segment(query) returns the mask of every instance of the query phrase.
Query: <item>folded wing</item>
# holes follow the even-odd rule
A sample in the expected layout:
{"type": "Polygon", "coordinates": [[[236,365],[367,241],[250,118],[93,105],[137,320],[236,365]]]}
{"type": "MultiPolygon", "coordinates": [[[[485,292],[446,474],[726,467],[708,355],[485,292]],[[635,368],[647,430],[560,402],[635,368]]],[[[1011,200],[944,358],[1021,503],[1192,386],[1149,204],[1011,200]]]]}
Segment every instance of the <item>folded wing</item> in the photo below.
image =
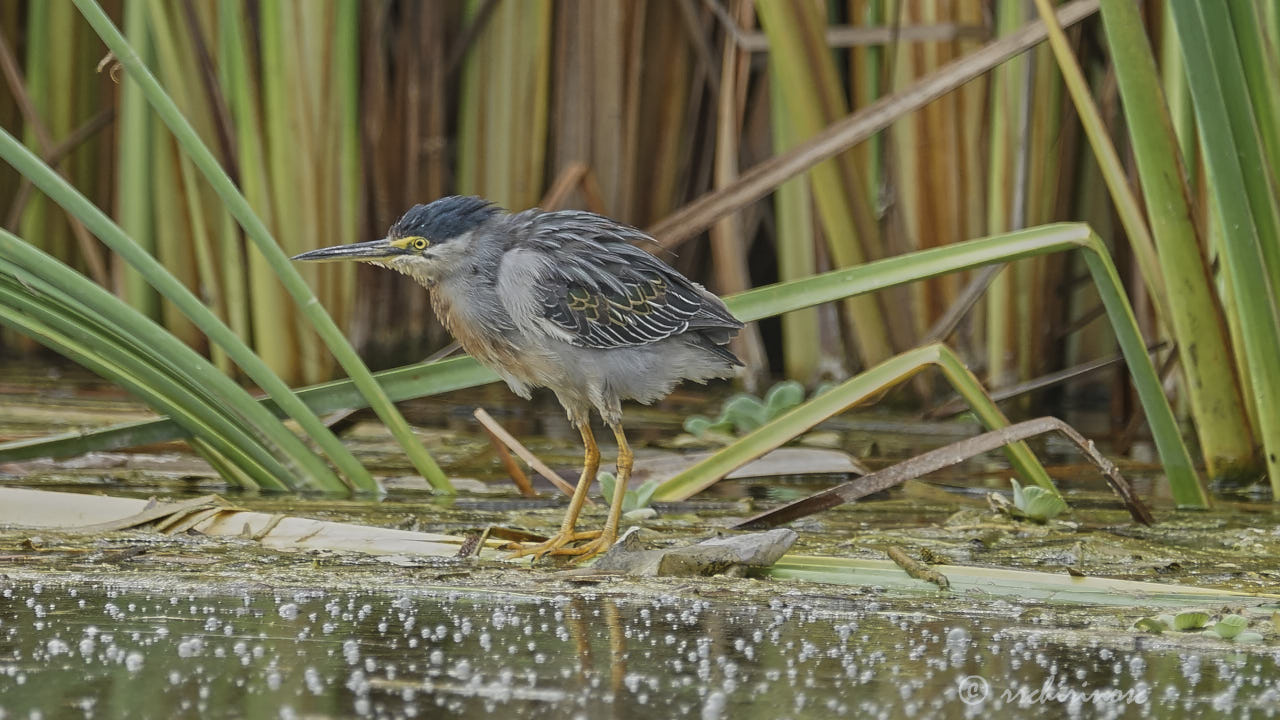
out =
{"type": "Polygon", "coordinates": [[[742,325],[717,298],[632,242],[654,242],[645,233],[591,213],[565,211],[533,215],[529,220],[533,232],[524,235],[518,255],[546,260],[535,264],[537,269],[520,280],[538,285],[526,296],[536,307],[526,308],[548,322],[555,333],[576,346],[604,349],[644,345],[696,330],[711,346],[724,346],[742,325]]]}

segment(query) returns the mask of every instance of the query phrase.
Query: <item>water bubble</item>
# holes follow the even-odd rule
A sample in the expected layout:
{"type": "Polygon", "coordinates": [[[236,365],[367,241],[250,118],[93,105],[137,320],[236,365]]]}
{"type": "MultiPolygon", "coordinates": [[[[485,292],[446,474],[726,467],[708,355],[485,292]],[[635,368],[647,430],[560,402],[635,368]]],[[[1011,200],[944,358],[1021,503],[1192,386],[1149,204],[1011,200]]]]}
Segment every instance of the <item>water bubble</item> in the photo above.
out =
{"type": "Polygon", "coordinates": [[[202,639],[198,638],[187,638],[178,643],[177,650],[179,657],[186,658],[196,657],[202,653],[204,649],[204,643],[202,639]]]}
{"type": "Polygon", "coordinates": [[[718,720],[723,717],[727,703],[727,696],[725,692],[717,690],[709,694],[704,702],[701,712],[701,716],[702,720],[718,720]]]}
{"type": "Polygon", "coordinates": [[[318,670],[313,667],[307,667],[304,671],[304,682],[308,690],[314,695],[320,696],[324,694],[325,688],[325,684],[318,670]]]}
{"type": "Polygon", "coordinates": [[[467,660],[463,659],[456,663],[449,672],[450,675],[460,680],[466,680],[472,677],[473,670],[471,663],[467,660]]]}

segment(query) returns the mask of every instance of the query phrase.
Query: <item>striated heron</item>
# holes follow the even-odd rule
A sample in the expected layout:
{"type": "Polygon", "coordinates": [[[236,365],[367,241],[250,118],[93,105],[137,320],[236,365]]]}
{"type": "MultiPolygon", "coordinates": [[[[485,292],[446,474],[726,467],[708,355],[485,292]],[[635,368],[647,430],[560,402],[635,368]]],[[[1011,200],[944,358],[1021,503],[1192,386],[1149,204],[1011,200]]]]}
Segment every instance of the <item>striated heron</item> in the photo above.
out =
{"type": "Polygon", "coordinates": [[[518,551],[516,555],[593,555],[609,548],[616,539],[623,501],[634,459],[622,428],[621,401],[631,399],[647,404],[667,396],[678,381],[729,377],[742,363],[725,347],[742,325],[713,294],[633,243],[654,242],[644,232],[590,212],[528,210],[512,214],[479,197],[451,196],[412,208],[391,227],[385,239],[319,249],[295,256],[294,260],[317,261],[355,260],[377,264],[409,275],[428,289],[436,315],[470,355],[500,375],[517,395],[529,399],[534,386],[553,390],[585,445],[583,469],[559,532],[545,543],[518,551]],[[603,530],[577,533],[574,526],[601,459],[588,417],[593,407],[612,430],[618,445],[616,486],[603,530]]]}

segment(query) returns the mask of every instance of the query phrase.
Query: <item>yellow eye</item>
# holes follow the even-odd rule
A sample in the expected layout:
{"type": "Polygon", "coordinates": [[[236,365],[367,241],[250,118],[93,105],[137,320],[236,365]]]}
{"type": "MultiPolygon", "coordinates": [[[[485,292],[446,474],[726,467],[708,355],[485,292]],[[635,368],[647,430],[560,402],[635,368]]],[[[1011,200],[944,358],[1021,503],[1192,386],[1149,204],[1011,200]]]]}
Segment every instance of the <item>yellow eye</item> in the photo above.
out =
{"type": "Polygon", "coordinates": [[[418,251],[424,250],[428,247],[430,243],[424,238],[418,237],[413,242],[413,247],[418,251]]]}

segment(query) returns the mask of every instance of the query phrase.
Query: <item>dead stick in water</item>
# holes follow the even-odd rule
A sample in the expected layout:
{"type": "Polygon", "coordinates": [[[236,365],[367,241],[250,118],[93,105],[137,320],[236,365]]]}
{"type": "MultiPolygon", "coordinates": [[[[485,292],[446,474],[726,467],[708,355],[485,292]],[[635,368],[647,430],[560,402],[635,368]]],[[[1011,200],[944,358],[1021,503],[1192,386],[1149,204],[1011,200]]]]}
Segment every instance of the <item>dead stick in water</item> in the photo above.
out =
{"type": "MultiPolygon", "coordinates": [[[[535,470],[568,496],[572,496],[574,491],[573,487],[523,445],[482,408],[476,408],[474,415],[484,428],[499,440],[508,448],[535,470]]],[[[586,498],[586,504],[595,505],[590,498],[586,498]]]]}
{"type": "Polygon", "coordinates": [[[517,462],[501,439],[488,427],[481,424],[505,469],[523,496],[532,498],[538,495],[527,476],[517,462]]]}
{"type": "Polygon", "coordinates": [[[887,555],[911,577],[932,583],[943,589],[950,589],[950,584],[947,577],[925,564],[910,557],[901,549],[895,546],[886,548],[887,555]]]}
{"type": "Polygon", "coordinates": [[[1058,432],[1067,437],[1099,469],[1135,520],[1145,525],[1154,524],[1154,518],[1115,466],[1097,450],[1092,441],[1086,439],[1062,420],[1052,417],[1043,417],[1007,426],[924,453],[887,468],[755,516],[734,525],[732,529],[758,529],[772,527],[873,494],[934,471],[957,464],[973,456],[996,449],[1004,445],[1049,432],[1058,432]]]}

